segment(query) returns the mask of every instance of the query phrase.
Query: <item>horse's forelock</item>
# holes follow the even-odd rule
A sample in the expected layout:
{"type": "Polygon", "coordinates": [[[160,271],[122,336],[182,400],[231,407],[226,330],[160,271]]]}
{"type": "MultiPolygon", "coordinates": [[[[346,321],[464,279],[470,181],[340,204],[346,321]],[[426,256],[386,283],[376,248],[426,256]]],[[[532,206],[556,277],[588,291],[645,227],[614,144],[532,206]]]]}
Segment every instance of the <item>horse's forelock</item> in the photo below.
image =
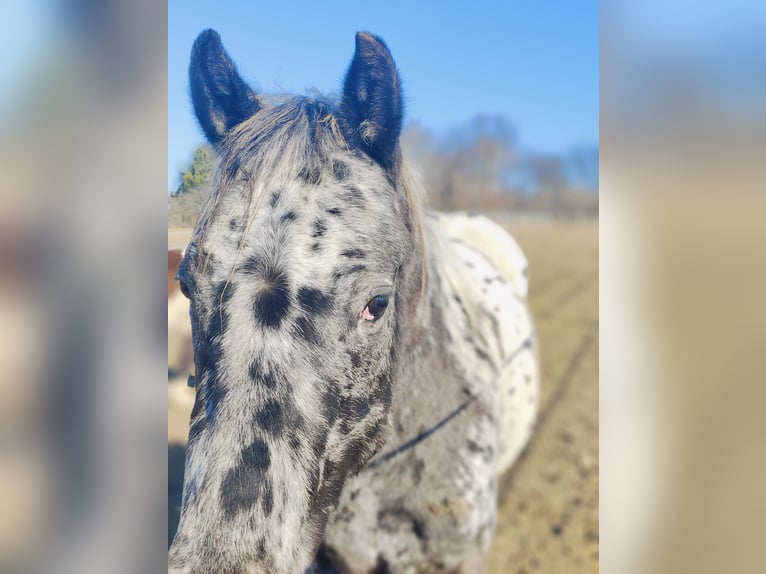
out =
{"type": "MultiPolygon", "coordinates": [[[[257,215],[268,200],[271,191],[302,169],[310,174],[314,170],[325,170],[338,152],[347,152],[349,147],[335,113],[336,107],[334,101],[318,97],[291,96],[263,98],[264,108],[256,115],[232,129],[219,145],[220,162],[213,179],[213,190],[202,210],[198,226],[198,253],[204,253],[203,244],[211,227],[217,220],[221,208],[233,188],[239,188],[243,195],[241,200],[246,206],[246,221],[234,266],[244,247],[244,241],[257,215]]],[[[403,199],[417,253],[422,259],[420,267],[422,271],[420,294],[424,293],[426,282],[426,260],[423,216],[425,205],[423,188],[418,179],[409,167],[401,161],[388,170],[390,180],[403,199]]]]}

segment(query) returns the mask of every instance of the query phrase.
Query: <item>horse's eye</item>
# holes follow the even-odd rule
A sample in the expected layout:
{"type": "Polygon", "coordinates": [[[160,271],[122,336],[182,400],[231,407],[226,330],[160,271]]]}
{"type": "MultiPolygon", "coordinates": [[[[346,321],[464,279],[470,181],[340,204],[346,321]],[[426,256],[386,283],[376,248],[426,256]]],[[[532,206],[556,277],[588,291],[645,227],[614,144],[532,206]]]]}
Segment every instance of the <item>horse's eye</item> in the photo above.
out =
{"type": "Polygon", "coordinates": [[[362,319],[369,321],[374,321],[383,315],[388,305],[389,299],[387,295],[375,295],[368,303],[361,315],[362,319]]]}
{"type": "Polygon", "coordinates": [[[179,279],[180,289],[181,293],[188,299],[190,299],[190,292],[189,288],[187,284],[183,279],[179,279]]]}

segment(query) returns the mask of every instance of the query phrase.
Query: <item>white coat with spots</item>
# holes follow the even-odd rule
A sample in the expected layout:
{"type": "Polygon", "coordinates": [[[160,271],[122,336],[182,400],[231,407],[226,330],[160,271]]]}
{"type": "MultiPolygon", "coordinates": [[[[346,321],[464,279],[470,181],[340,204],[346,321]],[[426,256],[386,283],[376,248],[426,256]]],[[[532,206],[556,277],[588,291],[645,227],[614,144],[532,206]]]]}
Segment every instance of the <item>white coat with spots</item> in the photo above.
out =
{"type": "Polygon", "coordinates": [[[539,392],[535,333],[526,303],[527,267],[523,253],[509,235],[482,216],[425,214],[420,191],[402,159],[399,144],[403,113],[399,75],[387,46],[372,34],[359,34],[340,100],[297,96],[270,98],[257,94],[240,78],[217,33],[207,30],[195,41],[190,69],[192,99],[198,120],[221,159],[213,190],[177,272],[182,291],[189,298],[197,389],[187,448],[181,518],[169,555],[169,571],[193,573],[481,573],[494,530],[497,508],[497,476],[514,462],[532,432],[539,392]]]}

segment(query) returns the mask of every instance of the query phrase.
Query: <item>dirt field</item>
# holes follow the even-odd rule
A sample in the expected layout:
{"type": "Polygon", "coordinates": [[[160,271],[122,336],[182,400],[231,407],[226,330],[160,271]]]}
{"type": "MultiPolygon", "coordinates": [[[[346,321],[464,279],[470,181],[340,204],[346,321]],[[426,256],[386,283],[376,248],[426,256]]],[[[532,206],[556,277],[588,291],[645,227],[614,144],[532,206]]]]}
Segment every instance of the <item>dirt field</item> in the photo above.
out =
{"type": "MultiPolygon", "coordinates": [[[[539,221],[505,221],[495,218],[512,232],[526,253],[530,263],[530,301],[538,325],[543,375],[541,410],[532,441],[512,470],[500,479],[500,511],[495,538],[488,562],[488,574],[590,573],[598,570],[598,223],[554,223],[539,221]]],[[[172,395],[169,404],[169,437],[168,536],[170,541],[176,524],[181,491],[184,450],[179,442],[185,436],[191,404],[172,395]]],[[[169,241],[178,242],[183,235],[169,232],[169,241]]]]}
{"type": "Polygon", "coordinates": [[[598,223],[560,224],[504,221],[523,248],[530,262],[530,302],[538,325],[542,366],[542,401],[536,430],[529,445],[515,465],[500,481],[500,509],[495,538],[489,559],[489,574],[594,573],[598,570],[598,223]]]}

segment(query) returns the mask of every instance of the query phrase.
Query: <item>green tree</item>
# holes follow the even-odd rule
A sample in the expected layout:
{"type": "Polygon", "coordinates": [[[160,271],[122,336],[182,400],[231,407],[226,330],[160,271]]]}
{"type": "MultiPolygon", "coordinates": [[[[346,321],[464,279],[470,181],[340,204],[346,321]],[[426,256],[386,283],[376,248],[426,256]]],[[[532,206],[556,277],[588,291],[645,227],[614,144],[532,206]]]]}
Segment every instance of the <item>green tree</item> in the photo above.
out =
{"type": "Polygon", "coordinates": [[[196,148],[191,164],[180,176],[180,184],[174,195],[178,195],[187,193],[193,190],[198,190],[206,188],[209,186],[215,167],[216,158],[213,149],[207,144],[203,144],[196,148]]]}

